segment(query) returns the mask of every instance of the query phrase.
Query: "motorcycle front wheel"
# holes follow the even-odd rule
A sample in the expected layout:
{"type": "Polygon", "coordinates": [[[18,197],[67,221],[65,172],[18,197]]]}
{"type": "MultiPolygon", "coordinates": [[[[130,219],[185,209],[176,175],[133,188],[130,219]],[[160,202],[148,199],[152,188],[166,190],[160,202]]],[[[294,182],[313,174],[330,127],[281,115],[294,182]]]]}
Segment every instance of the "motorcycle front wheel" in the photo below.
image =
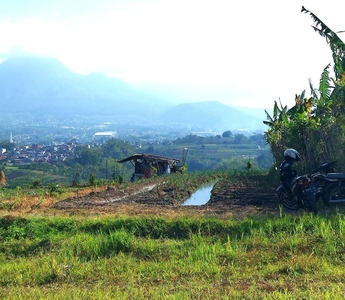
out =
{"type": "Polygon", "coordinates": [[[278,199],[281,204],[285,207],[291,210],[296,210],[300,207],[299,206],[297,202],[294,197],[290,197],[288,193],[283,189],[279,191],[278,192],[278,199]]]}
{"type": "Polygon", "coordinates": [[[328,197],[328,204],[343,203],[345,203],[345,187],[339,185],[334,187],[330,190],[328,197]]]}

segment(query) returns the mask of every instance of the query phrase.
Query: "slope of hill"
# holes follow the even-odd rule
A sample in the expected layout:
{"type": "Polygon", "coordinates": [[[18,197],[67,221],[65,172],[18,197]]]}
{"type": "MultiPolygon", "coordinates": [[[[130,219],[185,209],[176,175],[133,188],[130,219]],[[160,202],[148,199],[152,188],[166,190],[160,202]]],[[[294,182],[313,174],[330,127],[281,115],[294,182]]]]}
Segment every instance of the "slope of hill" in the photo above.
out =
{"type": "Polygon", "coordinates": [[[165,108],[165,105],[156,97],[143,93],[137,91],[116,78],[110,78],[103,74],[92,74],[85,76],[74,73],[57,60],[52,58],[32,57],[18,57],[5,60],[0,66],[0,102],[3,112],[10,112],[14,113],[19,112],[43,112],[55,114],[111,114],[116,115],[135,114],[137,106],[142,104],[151,109],[151,113],[159,113],[160,109],[165,108]]]}
{"type": "Polygon", "coordinates": [[[167,121],[173,123],[193,124],[200,126],[209,126],[218,130],[237,129],[249,129],[247,130],[263,129],[264,127],[262,120],[253,116],[244,113],[234,108],[216,101],[209,101],[207,102],[202,102],[186,103],[175,106],[169,109],[163,114],[162,118],[167,121]]]}

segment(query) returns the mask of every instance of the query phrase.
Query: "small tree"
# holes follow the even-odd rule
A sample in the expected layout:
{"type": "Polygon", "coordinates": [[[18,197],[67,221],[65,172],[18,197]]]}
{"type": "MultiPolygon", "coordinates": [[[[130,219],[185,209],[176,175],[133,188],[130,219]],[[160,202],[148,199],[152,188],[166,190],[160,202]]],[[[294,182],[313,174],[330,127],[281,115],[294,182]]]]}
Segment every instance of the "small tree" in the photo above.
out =
{"type": "Polygon", "coordinates": [[[222,137],[227,138],[228,137],[232,137],[233,135],[231,131],[229,130],[224,132],[223,131],[222,137]]]}
{"type": "Polygon", "coordinates": [[[38,188],[38,186],[42,183],[41,179],[38,178],[34,180],[32,184],[32,188],[38,188]]]}
{"type": "Polygon", "coordinates": [[[89,182],[90,186],[96,186],[97,182],[96,181],[96,177],[94,173],[92,171],[89,176],[89,182]]]}
{"type": "Polygon", "coordinates": [[[248,171],[252,169],[254,167],[254,163],[249,159],[247,162],[246,166],[246,170],[248,170],[248,171]]]}

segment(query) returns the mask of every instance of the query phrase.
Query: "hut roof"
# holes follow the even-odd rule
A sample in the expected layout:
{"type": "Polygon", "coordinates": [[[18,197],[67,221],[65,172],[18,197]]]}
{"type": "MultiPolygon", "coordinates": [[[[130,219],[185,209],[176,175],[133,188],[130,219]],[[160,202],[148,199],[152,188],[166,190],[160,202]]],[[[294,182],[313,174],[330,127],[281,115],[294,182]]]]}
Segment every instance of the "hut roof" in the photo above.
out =
{"type": "Polygon", "coordinates": [[[179,162],[181,160],[172,158],[161,156],[148,154],[142,153],[144,154],[135,154],[124,159],[120,160],[118,160],[119,163],[123,163],[128,161],[140,159],[144,159],[150,162],[167,162],[171,164],[175,164],[179,162]]]}

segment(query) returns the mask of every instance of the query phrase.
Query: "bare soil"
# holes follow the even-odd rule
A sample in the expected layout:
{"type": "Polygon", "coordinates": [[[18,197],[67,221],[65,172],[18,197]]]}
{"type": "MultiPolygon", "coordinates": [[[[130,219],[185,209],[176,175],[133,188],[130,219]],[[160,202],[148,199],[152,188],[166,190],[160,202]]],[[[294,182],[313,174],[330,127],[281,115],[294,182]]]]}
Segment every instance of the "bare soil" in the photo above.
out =
{"type": "MultiPolygon", "coordinates": [[[[93,192],[83,196],[77,196],[66,199],[54,204],[53,208],[68,214],[79,214],[98,215],[102,214],[124,216],[143,215],[175,217],[183,215],[198,216],[237,217],[241,218],[253,215],[274,215],[279,213],[279,206],[275,192],[276,186],[268,182],[266,176],[245,176],[235,179],[222,178],[218,181],[213,188],[210,199],[205,205],[193,206],[180,205],[192,194],[191,187],[185,186],[181,188],[168,186],[163,180],[151,182],[143,182],[139,184],[130,184],[124,188],[109,187],[103,191],[93,192]]],[[[196,186],[202,186],[201,182],[196,186]]]]}

